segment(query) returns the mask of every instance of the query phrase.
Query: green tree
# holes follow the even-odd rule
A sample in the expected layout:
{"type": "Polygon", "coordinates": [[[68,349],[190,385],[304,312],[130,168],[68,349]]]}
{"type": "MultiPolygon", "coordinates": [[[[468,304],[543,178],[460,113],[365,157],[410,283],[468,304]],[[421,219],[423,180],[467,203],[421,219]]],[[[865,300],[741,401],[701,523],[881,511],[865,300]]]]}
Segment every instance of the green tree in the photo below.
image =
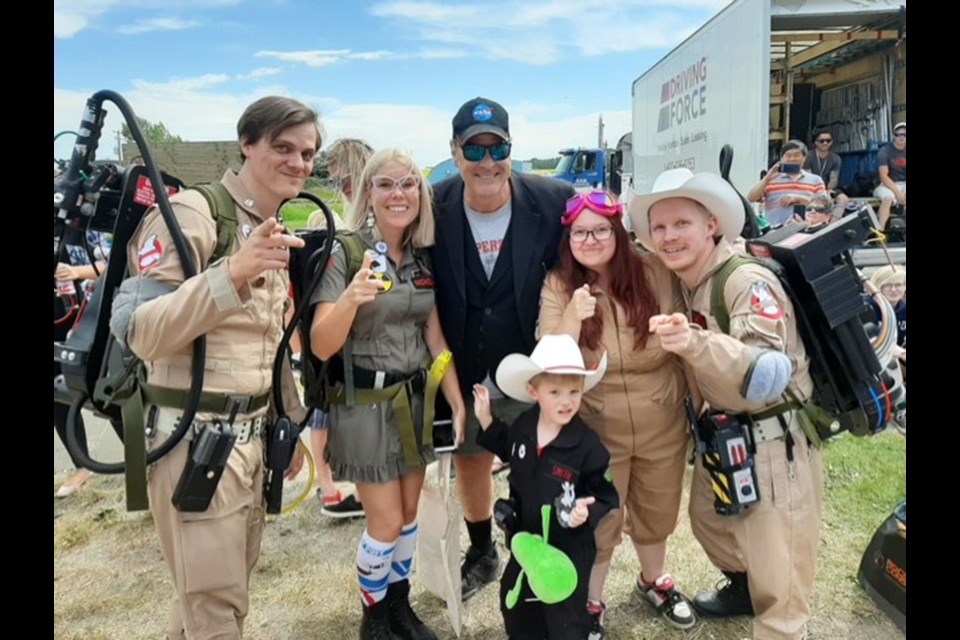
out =
{"type": "MultiPolygon", "coordinates": [[[[137,122],[148,143],[152,144],[183,141],[181,137],[170,132],[161,121],[155,124],[144,118],[137,116],[137,122]]],[[[125,142],[135,142],[132,133],[128,125],[124,123],[121,130],[121,134],[125,142]]]]}

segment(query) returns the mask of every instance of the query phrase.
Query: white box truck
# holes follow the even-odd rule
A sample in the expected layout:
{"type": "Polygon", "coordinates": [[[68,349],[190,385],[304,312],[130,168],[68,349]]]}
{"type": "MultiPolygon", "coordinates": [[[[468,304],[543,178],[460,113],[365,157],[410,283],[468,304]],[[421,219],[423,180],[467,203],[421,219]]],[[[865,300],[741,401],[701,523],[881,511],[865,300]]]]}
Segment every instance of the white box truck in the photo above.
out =
{"type": "Polygon", "coordinates": [[[876,174],[876,148],[890,140],[892,123],[906,120],[906,0],[735,0],[637,79],[632,85],[632,188],[637,192],[648,192],[656,176],[665,169],[686,166],[695,171],[719,171],[719,153],[727,143],[735,149],[730,179],[741,193],[746,193],[778,156],[779,147],[788,139],[799,139],[810,145],[813,135],[823,128],[831,130],[844,165],[839,186],[854,189],[858,176],[876,174]]]}

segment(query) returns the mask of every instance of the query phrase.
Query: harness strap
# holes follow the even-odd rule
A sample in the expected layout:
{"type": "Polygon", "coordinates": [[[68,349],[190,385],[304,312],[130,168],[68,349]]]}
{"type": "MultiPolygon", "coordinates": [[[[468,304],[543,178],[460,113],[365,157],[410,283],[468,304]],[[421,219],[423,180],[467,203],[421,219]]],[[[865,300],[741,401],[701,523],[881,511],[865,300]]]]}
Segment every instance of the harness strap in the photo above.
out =
{"type": "Polygon", "coordinates": [[[127,511],[141,511],[149,508],[149,502],[147,494],[147,478],[145,424],[145,405],[142,392],[134,392],[121,407],[124,432],[125,491],[127,511]]]}
{"type": "MultiPolygon", "coordinates": [[[[255,396],[241,396],[221,393],[207,392],[201,392],[197,412],[227,415],[239,403],[239,412],[243,414],[253,413],[267,406],[271,395],[266,393],[255,396]]],[[[189,392],[186,390],[163,387],[142,382],[141,387],[142,403],[181,409],[186,408],[189,392]]]]}

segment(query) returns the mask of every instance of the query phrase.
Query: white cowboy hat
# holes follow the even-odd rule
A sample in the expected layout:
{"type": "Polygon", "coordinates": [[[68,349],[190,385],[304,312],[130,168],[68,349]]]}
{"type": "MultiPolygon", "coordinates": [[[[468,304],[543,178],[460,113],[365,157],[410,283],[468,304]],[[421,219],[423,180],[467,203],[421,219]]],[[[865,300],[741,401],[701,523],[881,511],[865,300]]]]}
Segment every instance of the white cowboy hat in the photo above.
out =
{"type": "Polygon", "coordinates": [[[608,356],[604,353],[599,364],[593,369],[586,369],[578,344],[570,335],[543,335],[530,357],[517,353],[508,355],[501,362],[496,371],[496,384],[508,396],[519,401],[528,402],[534,400],[527,391],[527,384],[534,376],[544,373],[571,375],[580,375],[584,377],[584,392],[589,391],[599,382],[606,370],[608,356]]]}
{"type": "Polygon", "coordinates": [[[731,241],[741,234],[744,222],[744,206],[740,197],[731,185],[719,176],[711,173],[694,173],[687,168],[677,168],[662,172],[656,179],[649,194],[634,194],[629,201],[628,210],[634,232],[639,240],[649,249],[653,249],[649,221],[649,210],[652,205],[662,200],[670,198],[688,198],[698,202],[717,218],[721,234],[731,241]]]}

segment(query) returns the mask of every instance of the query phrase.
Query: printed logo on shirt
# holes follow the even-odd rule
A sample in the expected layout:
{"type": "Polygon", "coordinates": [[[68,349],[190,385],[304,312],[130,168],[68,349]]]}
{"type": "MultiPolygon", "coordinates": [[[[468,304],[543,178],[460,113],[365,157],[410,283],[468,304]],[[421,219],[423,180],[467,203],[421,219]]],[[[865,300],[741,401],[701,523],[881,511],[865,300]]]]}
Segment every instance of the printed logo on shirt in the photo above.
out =
{"type": "Polygon", "coordinates": [[[141,273],[145,273],[161,262],[164,253],[164,249],[156,234],[153,234],[147,239],[138,252],[139,264],[139,269],[141,273]]]}
{"type": "Polygon", "coordinates": [[[553,479],[563,483],[575,483],[579,475],[577,471],[570,467],[550,459],[547,475],[553,479]]]}
{"type": "Polygon", "coordinates": [[[488,240],[476,242],[477,251],[481,258],[485,255],[490,254],[498,254],[504,241],[503,238],[494,240],[488,240]]]}
{"type": "Polygon", "coordinates": [[[776,299],[770,291],[768,284],[764,281],[755,281],[751,286],[751,307],[753,311],[762,317],[774,320],[780,320],[783,316],[783,312],[776,299]]]}
{"type": "Polygon", "coordinates": [[[518,456],[521,460],[525,458],[526,453],[526,449],[525,445],[521,444],[520,443],[517,453],[518,456]]]}

